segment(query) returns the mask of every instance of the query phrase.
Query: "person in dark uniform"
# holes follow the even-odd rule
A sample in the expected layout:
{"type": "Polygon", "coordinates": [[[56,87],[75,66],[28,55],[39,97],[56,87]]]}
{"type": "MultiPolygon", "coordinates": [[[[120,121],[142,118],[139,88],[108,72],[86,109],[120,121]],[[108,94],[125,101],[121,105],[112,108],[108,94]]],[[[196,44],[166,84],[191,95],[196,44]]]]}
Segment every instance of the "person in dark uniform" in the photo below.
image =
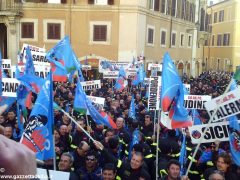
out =
{"type": "Polygon", "coordinates": [[[143,154],[139,152],[135,152],[132,156],[130,162],[123,162],[120,160],[116,158],[109,153],[107,151],[104,147],[100,142],[96,141],[94,143],[97,149],[101,150],[101,152],[107,163],[113,163],[117,168],[117,178],[121,178],[123,180],[129,180],[129,179],[133,180],[137,180],[142,176],[144,176],[146,180],[150,180],[151,179],[150,176],[146,170],[142,167],[144,158],[143,154]]]}
{"type": "Polygon", "coordinates": [[[220,154],[217,157],[217,161],[215,166],[211,168],[206,169],[204,173],[204,178],[207,179],[209,178],[210,174],[217,170],[221,171],[222,172],[223,172],[225,179],[226,180],[236,180],[238,179],[236,174],[231,170],[232,161],[231,157],[228,153],[224,152],[220,154]]]}

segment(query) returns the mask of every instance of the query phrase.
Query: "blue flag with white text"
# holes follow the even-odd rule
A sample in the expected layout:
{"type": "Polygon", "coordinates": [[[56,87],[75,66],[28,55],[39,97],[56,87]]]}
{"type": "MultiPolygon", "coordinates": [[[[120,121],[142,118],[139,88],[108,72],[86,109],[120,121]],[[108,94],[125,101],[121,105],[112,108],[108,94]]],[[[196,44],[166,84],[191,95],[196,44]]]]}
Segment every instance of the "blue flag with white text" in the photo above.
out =
{"type": "Polygon", "coordinates": [[[21,143],[25,145],[29,148],[34,152],[36,153],[36,158],[40,160],[45,160],[50,159],[54,157],[54,153],[53,134],[52,135],[53,129],[53,110],[52,105],[53,107],[52,90],[52,80],[51,75],[52,77],[51,71],[43,86],[38,96],[29,118],[25,129],[22,138],[21,143]]]}
{"type": "MultiPolygon", "coordinates": [[[[236,165],[240,166],[240,127],[238,122],[238,118],[235,115],[228,118],[229,122],[229,135],[230,149],[231,155],[233,160],[236,165]]],[[[231,91],[237,88],[236,82],[234,79],[233,82],[230,87],[230,91],[231,91]]]]}

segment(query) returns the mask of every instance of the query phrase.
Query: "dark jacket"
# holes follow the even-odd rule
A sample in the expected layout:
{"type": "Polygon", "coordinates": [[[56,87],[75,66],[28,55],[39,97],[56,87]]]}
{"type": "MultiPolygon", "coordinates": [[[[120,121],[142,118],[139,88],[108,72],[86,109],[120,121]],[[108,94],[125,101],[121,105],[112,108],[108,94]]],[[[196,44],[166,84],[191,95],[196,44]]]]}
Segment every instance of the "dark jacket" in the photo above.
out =
{"type": "MultiPolygon", "coordinates": [[[[225,180],[238,180],[237,176],[234,172],[230,171],[228,171],[223,175],[225,176],[225,180]]],[[[204,174],[204,178],[207,179],[208,179],[211,174],[216,170],[218,169],[215,167],[211,167],[213,168],[209,168],[205,170],[204,174]]]]}

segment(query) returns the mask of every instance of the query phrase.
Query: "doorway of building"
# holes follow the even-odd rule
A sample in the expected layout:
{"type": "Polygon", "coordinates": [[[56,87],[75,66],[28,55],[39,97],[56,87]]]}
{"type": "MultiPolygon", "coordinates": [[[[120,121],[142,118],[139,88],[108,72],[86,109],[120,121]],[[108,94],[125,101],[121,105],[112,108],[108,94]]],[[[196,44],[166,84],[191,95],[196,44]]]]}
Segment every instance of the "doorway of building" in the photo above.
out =
{"type": "Polygon", "coordinates": [[[4,23],[0,23],[0,33],[1,31],[0,36],[0,50],[2,54],[2,58],[4,59],[7,59],[7,28],[5,24],[4,23]]]}

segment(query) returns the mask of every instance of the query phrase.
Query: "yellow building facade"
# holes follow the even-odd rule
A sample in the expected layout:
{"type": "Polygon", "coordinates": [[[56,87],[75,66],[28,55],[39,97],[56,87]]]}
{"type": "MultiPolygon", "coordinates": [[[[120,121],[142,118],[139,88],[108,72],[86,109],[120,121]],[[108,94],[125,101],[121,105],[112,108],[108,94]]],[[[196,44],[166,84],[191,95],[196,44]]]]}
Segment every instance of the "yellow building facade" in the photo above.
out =
{"type": "MultiPolygon", "coordinates": [[[[16,62],[16,57],[17,51],[21,48],[23,43],[34,45],[40,47],[44,47],[48,50],[53,47],[56,43],[66,35],[70,36],[72,46],[78,57],[81,59],[86,56],[91,57],[93,64],[97,64],[94,57],[103,57],[110,60],[126,62],[131,62],[133,58],[138,56],[143,55],[145,60],[145,66],[149,63],[161,63],[165,52],[169,52],[177,67],[180,75],[184,73],[190,75],[191,68],[194,66],[195,71],[193,75],[198,75],[202,70],[203,59],[202,54],[197,51],[203,51],[198,48],[193,61],[193,45],[198,43],[198,39],[194,39],[194,29],[196,26],[196,6],[195,1],[189,0],[59,0],[59,2],[53,3],[49,0],[24,0],[21,4],[20,12],[13,21],[12,27],[15,31],[13,36],[9,27],[9,18],[7,12],[0,16],[1,21],[7,35],[7,41],[0,41],[6,48],[4,56],[12,59],[13,63],[16,62]]],[[[1,0],[16,3],[16,0],[1,0]]]]}
{"type": "Polygon", "coordinates": [[[210,16],[209,31],[209,41],[205,48],[205,61],[208,68],[209,69],[217,70],[222,71],[226,71],[235,72],[236,68],[240,66],[240,40],[239,42],[240,34],[240,11],[239,13],[240,5],[240,0],[225,0],[225,1],[218,3],[207,8],[207,12],[210,16]]]}

